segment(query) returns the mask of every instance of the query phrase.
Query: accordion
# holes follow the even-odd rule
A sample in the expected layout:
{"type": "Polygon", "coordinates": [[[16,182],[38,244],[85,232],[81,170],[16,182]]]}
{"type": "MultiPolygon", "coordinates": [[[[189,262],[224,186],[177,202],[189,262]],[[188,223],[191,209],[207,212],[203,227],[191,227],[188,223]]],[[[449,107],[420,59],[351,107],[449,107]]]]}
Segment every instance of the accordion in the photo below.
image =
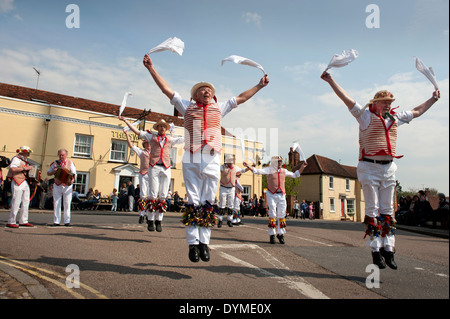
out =
{"type": "Polygon", "coordinates": [[[72,179],[74,176],[74,174],[69,170],[65,168],[58,168],[55,174],[55,179],[56,179],[60,180],[63,184],[67,185],[71,185],[72,183],[72,179]]]}

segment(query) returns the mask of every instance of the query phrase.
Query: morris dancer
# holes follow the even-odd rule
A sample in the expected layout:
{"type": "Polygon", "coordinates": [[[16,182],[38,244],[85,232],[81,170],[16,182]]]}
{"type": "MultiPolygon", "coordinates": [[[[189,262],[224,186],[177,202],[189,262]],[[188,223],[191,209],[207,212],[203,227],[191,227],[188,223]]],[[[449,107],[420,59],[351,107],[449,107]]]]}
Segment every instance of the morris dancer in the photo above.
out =
{"type": "Polygon", "coordinates": [[[238,172],[236,175],[235,193],[234,204],[233,219],[232,223],[235,225],[239,225],[243,224],[241,220],[241,216],[240,207],[242,200],[242,194],[243,188],[239,181],[239,179],[241,175],[242,174],[238,172]]]}
{"type": "Polygon", "coordinates": [[[284,234],[286,233],[286,221],[285,219],[286,213],[285,178],[287,177],[298,178],[307,165],[306,161],[302,163],[301,167],[294,173],[291,172],[282,167],[282,157],[278,155],[272,157],[270,165],[271,166],[260,169],[253,168],[244,163],[245,166],[250,168],[253,173],[258,174],[267,175],[268,192],[266,194],[267,202],[269,210],[269,220],[268,231],[270,238],[270,243],[275,245],[275,233],[278,239],[281,244],[285,244],[284,234]]]}
{"type": "Polygon", "coordinates": [[[144,221],[144,219],[146,216],[148,221],[148,206],[150,201],[149,197],[150,191],[150,179],[149,175],[150,159],[150,143],[146,140],[142,140],[142,149],[132,144],[129,135],[128,130],[123,129],[126,136],[128,145],[130,149],[131,149],[137,154],[140,159],[139,184],[140,197],[137,202],[138,206],[139,218],[139,222],[141,225],[144,221]]]}
{"type": "Polygon", "coordinates": [[[220,181],[219,196],[219,202],[218,225],[219,229],[222,225],[223,216],[227,213],[227,225],[232,228],[233,217],[235,206],[234,207],[235,195],[235,191],[236,177],[237,173],[242,173],[246,172],[249,168],[240,168],[234,165],[234,155],[227,155],[225,159],[225,163],[220,167],[221,175],[220,181]]]}
{"type": "Polygon", "coordinates": [[[394,112],[391,108],[391,103],[395,100],[393,94],[386,90],[378,91],[372,100],[363,108],[340,87],[329,73],[325,72],[320,77],[329,84],[338,97],[342,100],[359,124],[359,162],[357,168],[357,174],[363,190],[365,202],[365,214],[366,236],[370,235],[370,239],[367,244],[372,248],[372,261],[381,269],[385,268],[386,264],[393,269],[398,269],[394,257],[395,237],[394,233],[396,222],[394,215],[393,199],[396,182],[395,173],[398,167],[392,159],[403,157],[396,154],[397,131],[398,126],[407,123],[425,113],[440,97],[439,89],[434,92],[431,98],[410,111],[394,112]]]}
{"type": "Polygon", "coordinates": [[[15,151],[19,154],[12,158],[7,176],[11,181],[12,198],[11,203],[11,209],[7,225],[5,226],[12,228],[17,228],[20,226],[27,227],[32,227],[35,225],[28,223],[28,211],[30,199],[30,188],[27,180],[26,179],[26,173],[33,168],[28,164],[27,160],[33,150],[28,146],[22,146],[15,151]],[[16,222],[16,218],[20,208],[19,219],[19,225],[16,222]]]}
{"type": "Polygon", "coordinates": [[[221,132],[221,119],[232,110],[249,99],[270,82],[266,74],[257,85],[225,102],[218,104],[215,97],[215,88],[212,84],[205,82],[198,83],[191,88],[191,101],[183,100],[179,94],[171,89],[167,83],[156,71],[150,57],[146,55],[143,62],[158,86],[184,118],[185,133],[186,139],[183,161],[183,172],[188,198],[188,203],[183,219],[187,241],[189,246],[189,257],[192,262],[199,262],[199,257],[204,261],[209,261],[210,257],[208,245],[210,241],[211,228],[215,223],[216,219],[212,204],[214,201],[220,176],[220,154],[222,149],[221,132]]]}
{"type": "Polygon", "coordinates": [[[162,228],[163,213],[167,211],[167,205],[166,201],[171,179],[171,173],[170,152],[173,146],[184,142],[184,138],[180,137],[166,136],[166,131],[170,129],[170,125],[166,121],[162,119],[152,126],[157,132],[156,134],[150,131],[140,131],[120,115],[119,119],[123,120],[130,128],[130,129],[142,139],[147,140],[150,144],[150,168],[149,172],[150,182],[150,196],[148,223],[148,231],[154,231],[156,225],[156,231],[161,232],[162,228]]]}
{"type": "Polygon", "coordinates": [[[51,176],[55,174],[59,168],[65,168],[69,170],[73,175],[68,181],[64,183],[64,182],[55,177],[54,181],[53,192],[53,199],[54,213],[53,226],[60,226],[61,218],[61,199],[63,199],[64,213],[64,226],[70,226],[71,214],[71,207],[72,197],[73,183],[76,179],[76,169],[74,164],[71,160],[67,159],[68,153],[67,149],[59,149],[58,152],[59,160],[52,162],[48,171],[46,175],[51,176]]]}

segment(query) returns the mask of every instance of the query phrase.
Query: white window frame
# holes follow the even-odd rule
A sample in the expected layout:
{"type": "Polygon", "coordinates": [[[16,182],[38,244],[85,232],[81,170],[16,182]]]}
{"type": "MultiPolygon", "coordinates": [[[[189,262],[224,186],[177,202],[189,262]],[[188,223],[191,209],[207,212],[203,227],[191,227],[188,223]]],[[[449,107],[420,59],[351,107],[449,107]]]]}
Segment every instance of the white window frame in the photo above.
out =
{"type": "Polygon", "coordinates": [[[89,135],[81,134],[75,134],[75,137],[73,155],[75,157],[88,158],[92,158],[92,154],[93,136],[89,135]],[[88,152],[81,152],[80,149],[84,148],[88,149],[88,152]],[[80,141],[79,138],[86,138],[86,141],[80,141]]]}
{"type": "Polygon", "coordinates": [[[335,213],[335,198],[330,198],[330,211],[331,213],[335,213]]]}
{"type": "Polygon", "coordinates": [[[334,189],[334,178],[333,176],[329,176],[329,189],[334,189]]]}
{"type": "Polygon", "coordinates": [[[114,139],[111,140],[110,149],[110,156],[109,160],[112,162],[116,162],[125,163],[127,160],[128,149],[128,145],[126,141],[114,139]],[[124,149],[122,150],[118,150],[114,149],[113,151],[113,148],[114,142],[115,144],[124,146],[124,149]],[[116,154],[119,155],[121,154],[122,155],[122,159],[119,158],[119,159],[116,158],[116,154]]]}
{"type": "Polygon", "coordinates": [[[346,178],[346,191],[350,191],[350,179],[348,178],[346,178]]]}
{"type": "Polygon", "coordinates": [[[81,197],[86,196],[87,193],[89,189],[89,176],[90,176],[89,172],[77,172],[77,178],[75,182],[73,184],[73,190],[79,191],[78,192],[81,197]],[[84,187],[84,192],[82,192],[82,191],[84,187]],[[83,180],[84,178],[84,182],[83,180]]]}
{"type": "Polygon", "coordinates": [[[355,199],[347,199],[346,208],[346,213],[349,215],[355,214],[355,199]]]}

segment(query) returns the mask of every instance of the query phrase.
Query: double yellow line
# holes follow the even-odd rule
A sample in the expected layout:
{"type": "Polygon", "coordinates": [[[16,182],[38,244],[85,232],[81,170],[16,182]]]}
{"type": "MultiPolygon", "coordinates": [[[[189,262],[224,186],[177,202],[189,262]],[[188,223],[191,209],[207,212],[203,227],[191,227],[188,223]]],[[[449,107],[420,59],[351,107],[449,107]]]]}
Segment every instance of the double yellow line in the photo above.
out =
{"type": "MultiPolygon", "coordinates": [[[[86,297],[82,295],[72,288],[68,288],[65,284],[55,279],[49,277],[40,273],[41,272],[64,280],[65,281],[66,277],[52,271],[34,266],[21,261],[15,260],[2,256],[0,256],[0,262],[20,270],[28,273],[41,279],[49,282],[57,286],[70,294],[77,299],[86,299],[86,297]]],[[[96,290],[80,282],[80,288],[84,288],[93,294],[100,299],[108,299],[108,298],[96,290]]]]}

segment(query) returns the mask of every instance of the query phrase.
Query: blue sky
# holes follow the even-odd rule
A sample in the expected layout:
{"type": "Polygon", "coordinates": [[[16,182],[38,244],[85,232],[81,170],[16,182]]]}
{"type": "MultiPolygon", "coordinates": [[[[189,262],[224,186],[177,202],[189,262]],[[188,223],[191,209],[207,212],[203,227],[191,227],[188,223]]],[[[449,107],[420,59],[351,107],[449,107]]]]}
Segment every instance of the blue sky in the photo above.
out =
{"type": "Polygon", "coordinates": [[[0,0],[0,82],[36,88],[37,78],[32,66],[41,71],[39,89],[111,103],[120,104],[126,91],[132,91],[129,106],[172,114],[172,107],[153,82],[142,64],[142,58],[147,51],[168,38],[176,36],[185,42],[183,56],[168,52],[154,53],[152,58],[158,70],[173,88],[186,98],[192,85],[199,81],[210,81],[216,85],[219,101],[239,94],[257,83],[263,74],[259,69],[228,63],[221,66],[221,59],[233,54],[243,56],[261,64],[270,77],[270,85],[225,118],[222,125],[230,129],[266,129],[267,136],[256,135],[256,139],[267,142],[266,151],[286,157],[293,140],[298,140],[306,156],[317,154],[339,161],[343,164],[356,166],[358,154],[358,125],[320,76],[333,55],[347,49],[359,51],[359,58],[344,68],[330,70],[331,75],[361,104],[365,104],[379,89],[389,88],[397,98],[393,105],[407,111],[427,100],[433,92],[432,84],[415,69],[413,55],[435,70],[442,97],[426,114],[400,129],[398,152],[405,155],[398,163],[397,178],[405,189],[435,188],[448,194],[449,190],[449,73],[449,2],[445,0],[362,1],[358,0],[272,1],[261,0],[219,1],[206,0],[122,1],[36,1],[0,0]],[[66,28],[66,6],[72,2],[80,8],[80,28],[66,28]],[[367,28],[366,19],[371,13],[365,9],[370,3],[379,6],[380,28],[367,28]],[[278,142],[269,144],[269,129],[278,128],[278,142]]]}

